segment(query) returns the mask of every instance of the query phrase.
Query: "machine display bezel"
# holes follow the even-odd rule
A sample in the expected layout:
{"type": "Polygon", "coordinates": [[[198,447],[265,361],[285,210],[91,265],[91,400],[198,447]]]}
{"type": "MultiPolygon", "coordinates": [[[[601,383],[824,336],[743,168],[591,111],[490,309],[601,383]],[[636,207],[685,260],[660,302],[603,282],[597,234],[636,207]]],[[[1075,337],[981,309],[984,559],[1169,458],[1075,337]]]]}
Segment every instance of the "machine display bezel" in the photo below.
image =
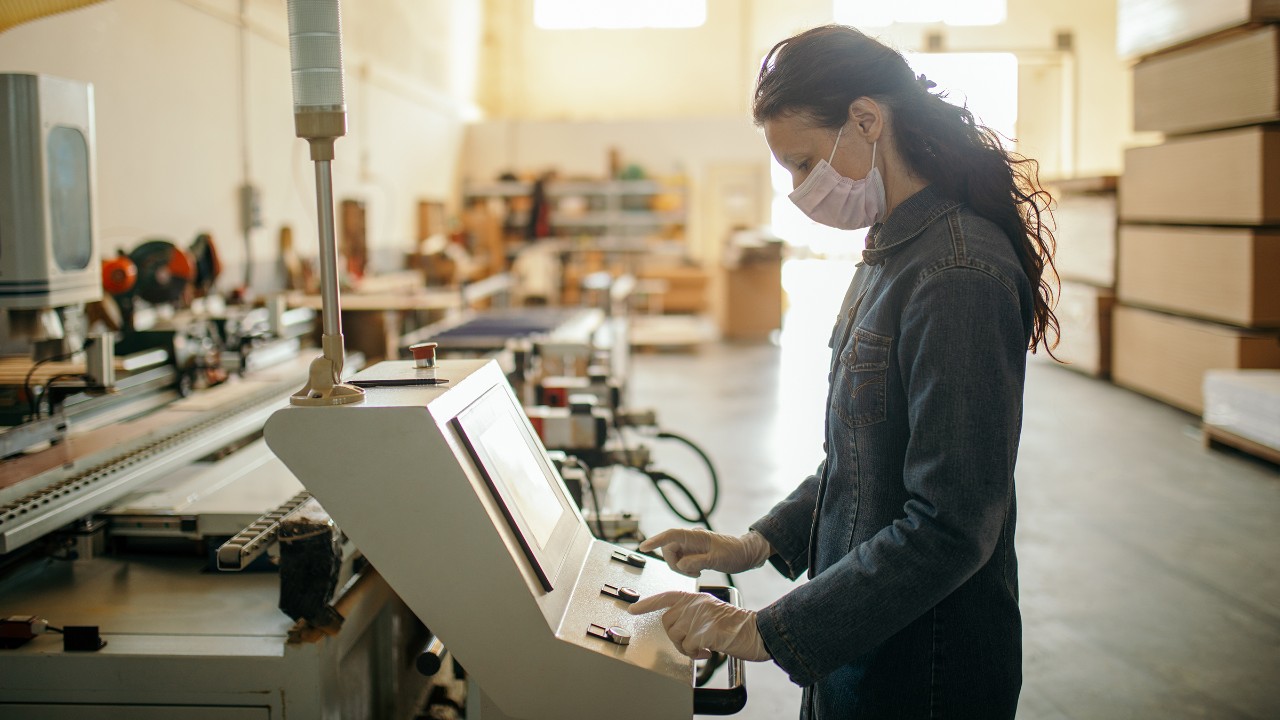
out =
{"type": "Polygon", "coordinates": [[[571,547],[577,529],[583,522],[543,446],[513,394],[503,385],[495,385],[450,420],[515,535],[543,589],[549,592],[553,589],[553,581],[571,547]],[[499,470],[501,465],[497,450],[480,441],[484,434],[504,419],[513,421],[526,448],[535,462],[561,510],[544,542],[539,542],[533,519],[526,517],[514,489],[499,470]]]}

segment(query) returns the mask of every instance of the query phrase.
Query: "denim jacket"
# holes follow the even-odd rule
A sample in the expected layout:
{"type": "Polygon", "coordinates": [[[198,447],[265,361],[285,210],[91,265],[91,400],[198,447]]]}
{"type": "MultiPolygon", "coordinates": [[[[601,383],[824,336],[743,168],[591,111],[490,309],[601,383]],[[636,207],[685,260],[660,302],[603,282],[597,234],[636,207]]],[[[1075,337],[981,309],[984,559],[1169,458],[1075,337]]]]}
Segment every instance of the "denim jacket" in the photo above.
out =
{"type": "Polygon", "coordinates": [[[1032,328],[1033,292],[1008,237],[997,226],[928,187],[902,202],[885,222],[874,227],[833,333],[824,459],[817,471],[753,526],[776,550],[770,562],[792,580],[807,571],[809,580],[758,613],[757,625],[772,657],[805,692],[801,718],[1012,718],[1021,684],[1021,629],[1014,544],[1015,515],[1014,470],[1021,425],[1026,352],[1032,328]]]}

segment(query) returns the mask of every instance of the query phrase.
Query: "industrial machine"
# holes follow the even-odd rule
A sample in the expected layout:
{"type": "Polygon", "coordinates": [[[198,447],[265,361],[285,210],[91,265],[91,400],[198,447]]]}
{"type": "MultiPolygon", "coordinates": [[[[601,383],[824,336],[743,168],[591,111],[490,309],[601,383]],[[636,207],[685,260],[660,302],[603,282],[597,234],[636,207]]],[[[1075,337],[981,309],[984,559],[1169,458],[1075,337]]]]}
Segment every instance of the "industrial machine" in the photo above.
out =
{"type": "Polygon", "coordinates": [[[44,75],[0,74],[0,133],[5,151],[0,154],[0,248],[0,307],[9,309],[10,328],[41,339],[60,333],[52,316],[56,309],[101,298],[96,221],[93,91],[89,84],[44,75]]]}
{"type": "MultiPolygon", "coordinates": [[[[560,455],[579,487],[576,501],[543,438],[596,464],[616,462],[610,438],[636,415],[623,412],[625,353],[600,353],[625,344],[625,332],[593,310],[537,310],[469,317],[438,329],[442,347],[470,345],[479,354],[510,350],[521,358],[509,377],[492,358],[382,363],[360,373],[343,351],[330,172],[335,140],[346,132],[338,0],[289,0],[296,135],[308,140],[315,167],[320,255],[322,353],[311,360],[299,356],[298,338],[311,319],[274,305],[233,313],[204,309],[146,328],[139,315],[147,305],[185,305],[217,276],[218,260],[207,235],[188,247],[152,239],[106,263],[107,291],[129,312],[118,333],[90,337],[84,304],[103,296],[94,211],[92,89],[86,84],[35,76],[0,76],[0,174],[0,302],[7,331],[0,346],[0,496],[0,717],[404,718],[421,711],[428,693],[470,720],[528,720],[607,717],[654,720],[736,712],[746,699],[741,662],[729,663],[728,688],[695,687],[695,664],[672,645],[657,617],[631,617],[627,605],[650,593],[696,586],[661,562],[594,536],[579,508],[584,485],[595,498],[592,469],[560,455]]],[[[703,588],[730,602],[737,599],[731,588],[703,588]]],[[[596,502],[595,528],[605,527],[596,502]]]]}
{"type": "Polygon", "coordinates": [[[629,616],[625,607],[640,597],[665,590],[694,590],[694,581],[647,557],[593,537],[498,365],[493,360],[454,360],[423,369],[408,361],[382,363],[348,380],[365,391],[363,402],[334,406],[289,407],[274,413],[265,430],[266,442],[320,502],[415,613],[424,620],[466,670],[471,681],[468,720],[533,720],[607,716],[621,720],[689,717],[693,713],[730,714],[743,706],[746,697],[741,662],[732,661],[729,689],[694,688],[694,664],[674,647],[656,616],[629,616]]]}
{"type": "Polygon", "coordinates": [[[429,637],[424,627],[350,542],[335,542],[328,553],[292,559],[278,536],[310,496],[258,436],[266,418],[285,403],[306,376],[307,360],[297,358],[171,402],[129,420],[96,427],[83,423],[57,445],[0,461],[0,718],[92,717],[97,718],[279,718],[408,717],[421,708],[432,681],[413,666],[429,637]],[[219,544],[249,528],[258,543],[250,571],[232,574],[212,570],[219,544]],[[309,605],[327,612],[282,611],[309,605]],[[16,619],[43,618],[41,627],[16,619]]]}
{"type": "MultiPolygon", "coordinates": [[[[409,717],[422,710],[431,685],[447,681],[448,665],[431,678],[418,669],[431,634],[260,439],[264,422],[313,378],[315,362],[300,355],[300,337],[309,332],[314,314],[271,303],[259,308],[216,308],[209,288],[219,268],[211,237],[199,236],[187,249],[165,240],[149,240],[101,266],[96,233],[92,88],[85,83],[32,75],[0,75],[0,662],[0,718],[290,718],[409,717]],[[104,273],[110,294],[128,308],[128,325],[91,335],[89,304],[102,298],[104,273]],[[218,556],[220,544],[244,537],[234,559],[218,556]],[[143,322],[143,311],[166,305],[164,314],[163,322],[143,322]],[[245,572],[219,573],[225,562],[245,572]],[[211,295],[196,308],[192,298],[211,295]]],[[[338,385],[343,370],[340,338],[337,363],[326,361],[321,384],[338,385]]],[[[298,32],[314,39],[319,28],[303,26],[298,32]]]]}

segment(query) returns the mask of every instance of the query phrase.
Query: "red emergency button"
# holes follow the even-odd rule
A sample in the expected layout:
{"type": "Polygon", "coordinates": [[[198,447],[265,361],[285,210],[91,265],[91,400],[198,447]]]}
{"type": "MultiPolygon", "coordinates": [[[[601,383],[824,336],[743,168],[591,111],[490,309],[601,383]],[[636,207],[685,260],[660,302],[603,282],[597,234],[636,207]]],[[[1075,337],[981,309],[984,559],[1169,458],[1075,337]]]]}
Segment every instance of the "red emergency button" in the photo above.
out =
{"type": "Polygon", "coordinates": [[[420,368],[432,368],[436,366],[436,354],[438,343],[434,342],[425,342],[412,345],[409,348],[414,360],[415,367],[420,368]]]}

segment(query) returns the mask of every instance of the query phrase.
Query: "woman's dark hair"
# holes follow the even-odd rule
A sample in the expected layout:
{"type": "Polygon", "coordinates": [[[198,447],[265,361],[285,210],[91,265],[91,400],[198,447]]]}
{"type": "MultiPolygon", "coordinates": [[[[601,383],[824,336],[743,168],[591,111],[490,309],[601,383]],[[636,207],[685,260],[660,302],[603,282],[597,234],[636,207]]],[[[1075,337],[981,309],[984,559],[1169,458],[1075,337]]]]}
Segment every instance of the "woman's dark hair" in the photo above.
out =
{"type": "Polygon", "coordinates": [[[1053,258],[1055,241],[1048,223],[1052,198],[1039,184],[1037,161],[1005,151],[996,132],[976,122],[972,112],[928,91],[934,85],[922,76],[916,76],[900,53],[850,27],[831,24],[804,32],[775,44],[763,63],[755,89],[752,117],[757,124],[792,114],[804,115],[821,127],[839,128],[847,122],[850,103],[863,96],[888,106],[892,114],[892,130],[898,151],[914,173],[929,182],[941,195],[966,203],[974,212],[999,226],[1013,242],[1020,263],[1035,292],[1033,331],[1028,348],[1033,352],[1043,344],[1051,356],[1061,330],[1053,309],[1056,274],[1053,258]]]}

